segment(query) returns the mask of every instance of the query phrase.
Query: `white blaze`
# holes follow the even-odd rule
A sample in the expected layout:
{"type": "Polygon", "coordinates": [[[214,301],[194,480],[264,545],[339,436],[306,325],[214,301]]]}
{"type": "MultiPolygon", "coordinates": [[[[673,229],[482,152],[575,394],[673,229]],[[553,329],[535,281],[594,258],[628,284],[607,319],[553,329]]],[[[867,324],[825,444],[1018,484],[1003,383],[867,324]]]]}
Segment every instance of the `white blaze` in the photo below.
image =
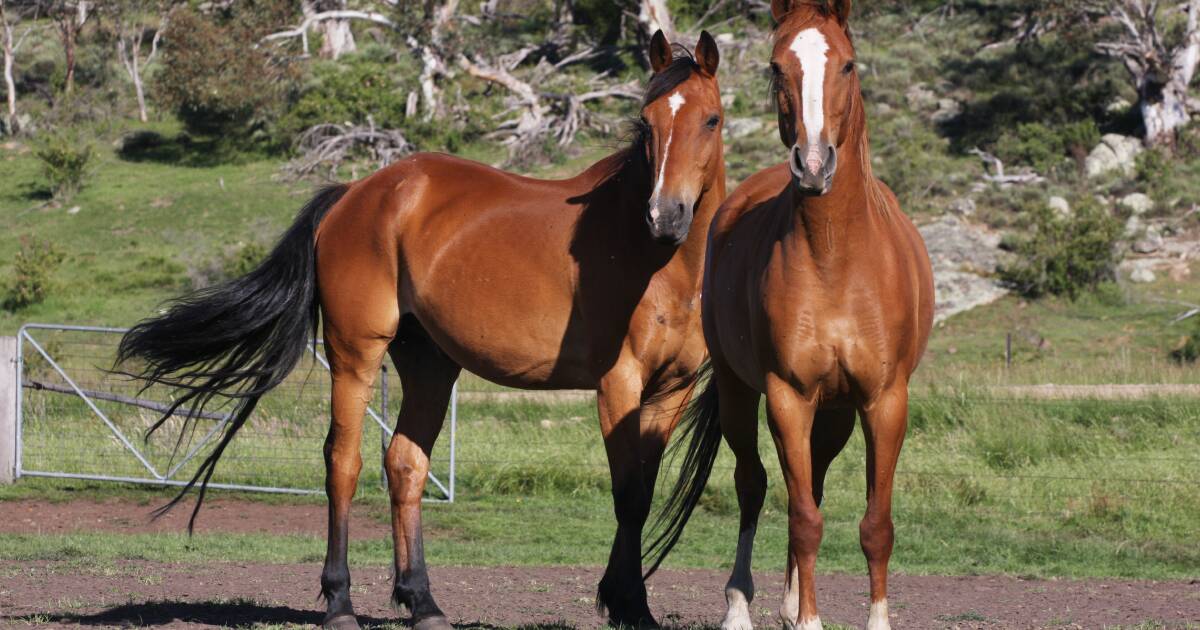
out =
{"type": "Polygon", "coordinates": [[[814,174],[820,168],[822,157],[818,144],[824,127],[824,87],[829,46],[824,35],[814,28],[809,28],[798,33],[790,47],[800,63],[803,75],[801,96],[803,121],[807,134],[809,153],[807,157],[807,165],[814,174]]]}
{"type": "Polygon", "coordinates": [[[660,215],[658,205],[667,163],[669,157],[671,144],[673,136],[674,120],[679,110],[686,102],[682,94],[675,92],[668,98],[668,104],[671,110],[671,120],[670,127],[654,190],[651,199],[651,207],[650,216],[652,220],[656,220],[660,215]]]}

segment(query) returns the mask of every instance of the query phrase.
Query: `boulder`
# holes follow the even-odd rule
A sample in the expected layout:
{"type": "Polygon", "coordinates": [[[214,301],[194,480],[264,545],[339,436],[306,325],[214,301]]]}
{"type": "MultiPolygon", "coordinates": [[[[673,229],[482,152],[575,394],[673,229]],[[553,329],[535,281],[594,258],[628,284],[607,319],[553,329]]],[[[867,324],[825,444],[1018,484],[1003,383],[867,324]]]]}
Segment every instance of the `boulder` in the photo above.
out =
{"type": "Polygon", "coordinates": [[[963,107],[957,100],[946,98],[942,98],[937,101],[937,111],[932,114],[931,119],[935,124],[946,124],[958,118],[963,113],[963,107]]]}
{"type": "Polygon", "coordinates": [[[1139,215],[1132,215],[1126,222],[1124,230],[1125,235],[1131,238],[1140,235],[1144,227],[1139,215]]]}
{"type": "Polygon", "coordinates": [[[724,129],[730,139],[736,139],[752,135],[763,129],[764,124],[761,120],[754,118],[731,118],[726,121],[724,129]]]}
{"type": "Polygon", "coordinates": [[[1047,206],[1057,214],[1063,217],[1069,217],[1071,214],[1071,208],[1069,202],[1064,197],[1058,196],[1051,196],[1047,202],[1047,206]]]}
{"type": "MultiPolygon", "coordinates": [[[[1007,294],[1007,290],[992,277],[999,265],[1002,253],[999,249],[1000,237],[984,228],[970,223],[950,213],[936,221],[919,227],[926,243],[934,269],[936,301],[935,320],[940,322],[951,316],[992,302],[1007,294]]],[[[956,201],[971,201],[965,198],[956,201]]]]}
{"type": "Polygon", "coordinates": [[[936,93],[926,84],[922,82],[918,82],[909,87],[905,94],[905,97],[910,109],[916,111],[931,110],[937,108],[939,100],[936,93]]]}
{"type": "Polygon", "coordinates": [[[1143,284],[1152,283],[1156,280],[1156,275],[1150,267],[1146,266],[1138,266],[1130,273],[1130,280],[1135,283],[1143,284]]]}
{"type": "Polygon", "coordinates": [[[1153,210],[1155,203],[1150,197],[1142,193],[1132,193],[1120,199],[1118,205],[1131,211],[1134,216],[1141,216],[1153,210]]]}
{"type": "Polygon", "coordinates": [[[1115,134],[1108,134],[1102,137],[1101,143],[1094,148],[1085,161],[1085,170],[1089,178],[1095,178],[1118,170],[1125,176],[1132,176],[1136,170],[1136,157],[1144,150],[1142,143],[1139,139],[1115,134]]]}
{"type": "Polygon", "coordinates": [[[1164,246],[1164,238],[1157,228],[1152,227],[1147,229],[1144,236],[1133,243],[1132,250],[1139,254],[1151,254],[1156,253],[1162,250],[1164,246]]]}
{"type": "Polygon", "coordinates": [[[971,197],[960,197],[952,201],[949,206],[950,211],[956,215],[963,217],[968,217],[973,216],[977,209],[977,204],[971,197]]]}

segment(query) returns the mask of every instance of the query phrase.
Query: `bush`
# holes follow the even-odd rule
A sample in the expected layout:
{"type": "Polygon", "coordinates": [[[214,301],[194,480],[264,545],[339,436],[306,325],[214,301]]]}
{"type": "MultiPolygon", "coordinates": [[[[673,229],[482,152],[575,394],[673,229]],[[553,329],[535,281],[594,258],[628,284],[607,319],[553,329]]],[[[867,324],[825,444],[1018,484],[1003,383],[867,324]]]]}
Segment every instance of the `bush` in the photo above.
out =
{"type": "Polygon", "coordinates": [[[1194,365],[1200,358],[1200,327],[1196,331],[1186,337],[1178,347],[1171,351],[1170,356],[1173,361],[1181,365],[1194,365]]]}
{"type": "Polygon", "coordinates": [[[1079,122],[1049,125],[1038,122],[1021,124],[1013,131],[1007,132],[1000,137],[995,146],[995,154],[1006,163],[1027,165],[1044,174],[1053,173],[1063,162],[1066,157],[1073,157],[1077,162],[1085,159],[1091,148],[1100,141],[1100,131],[1092,119],[1079,122]]]}
{"type": "Polygon", "coordinates": [[[53,197],[60,200],[69,198],[82,189],[94,151],[90,143],[63,135],[54,135],[42,141],[35,151],[36,157],[40,160],[44,176],[53,197]]]}
{"type": "Polygon", "coordinates": [[[49,242],[37,238],[21,237],[20,248],[13,261],[14,275],[12,283],[6,288],[2,306],[7,310],[15,311],[44,301],[49,291],[51,276],[65,256],[49,242]]]}
{"type": "Polygon", "coordinates": [[[306,86],[290,109],[279,121],[277,132],[280,143],[288,147],[300,133],[313,126],[326,123],[340,123],[366,124],[369,116],[379,128],[404,128],[407,90],[402,89],[394,62],[378,61],[356,57],[346,62],[317,64],[313,70],[313,80],[306,86]]]}
{"type": "Polygon", "coordinates": [[[1032,235],[1012,245],[1019,261],[1015,265],[1001,267],[998,272],[1002,280],[1026,297],[1036,298],[1047,294],[1067,296],[1074,300],[1081,292],[1095,290],[1101,283],[1115,279],[1115,269],[1119,259],[1117,243],[1122,234],[1123,226],[1110,213],[1091,202],[1083,201],[1072,217],[1066,219],[1047,207],[1034,206],[1030,213],[1032,235]]]}
{"type": "Polygon", "coordinates": [[[268,47],[259,45],[262,25],[256,21],[234,16],[226,20],[185,9],[175,13],[166,32],[161,71],[155,75],[152,87],[166,107],[173,109],[190,133],[220,140],[231,148],[245,149],[263,147],[269,139],[267,130],[280,111],[294,76],[294,68],[272,58],[268,47]]]}

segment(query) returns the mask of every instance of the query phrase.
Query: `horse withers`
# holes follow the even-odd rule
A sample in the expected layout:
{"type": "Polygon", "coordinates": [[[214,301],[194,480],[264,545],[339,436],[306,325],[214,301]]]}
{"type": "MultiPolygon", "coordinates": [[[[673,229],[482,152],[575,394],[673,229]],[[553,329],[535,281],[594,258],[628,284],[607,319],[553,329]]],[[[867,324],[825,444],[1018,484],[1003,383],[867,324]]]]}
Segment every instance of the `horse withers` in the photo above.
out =
{"type": "Polygon", "coordinates": [[[704,332],[712,357],[712,380],[695,402],[684,425],[690,433],[683,472],[664,517],[667,527],[656,546],[661,558],[670,549],[698,501],[723,437],[737,457],[734,477],[742,514],[734,569],[726,588],[728,610],[722,628],[740,630],[752,628],[749,604],[755,594],[750,570],[753,539],[766,488],[766,477],[757,448],[759,399],[766,394],[768,419],[788,491],[788,571],[781,615],[787,628],[821,628],[815,600],[814,567],[824,524],[820,507],[826,471],[853,431],[856,414],[861,418],[866,444],[867,510],[860,524],[860,539],[870,573],[870,630],[888,629],[886,572],[894,541],[891,513],[893,478],[907,424],[908,382],[924,351],[931,328],[934,300],[931,265],[922,239],[889,189],[872,174],[865,111],[848,24],[850,1],[774,0],[773,92],[787,160],[748,178],[721,207],[711,227],[703,291],[704,332]]]}
{"type": "Polygon", "coordinates": [[[405,391],[395,431],[385,457],[395,544],[394,602],[408,608],[419,630],[451,627],[432,595],[422,545],[421,502],[434,443],[442,427],[453,384],[463,368],[502,385],[533,389],[587,388],[598,391],[599,418],[610,465],[617,531],[596,601],[615,625],[653,624],[641,572],[641,540],[662,451],[690,395],[694,377],[705,356],[699,302],[706,233],[725,192],[717,45],[703,32],[693,54],[676,54],[660,31],[648,49],[653,69],[631,145],[567,181],[538,181],[446,155],[419,154],[397,162],[362,180],[322,190],[303,210],[268,258],[249,275],[177,300],[166,313],[138,324],[122,339],[119,361],[142,361],[136,376],[183,389],[175,408],[198,410],[215,398],[232,398],[237,403],[231,423],[192,481],[204,488],[220,457],[264,393],[279,384],[295,366],[320,320],[332,376],[332,422],[325,445],[329,510],[328,548],[321,578],[328,628],[356,628],[347,563],[349,511],[362,463],[360,444],[365,407],[384,355],[390,355],[405,391]]]}

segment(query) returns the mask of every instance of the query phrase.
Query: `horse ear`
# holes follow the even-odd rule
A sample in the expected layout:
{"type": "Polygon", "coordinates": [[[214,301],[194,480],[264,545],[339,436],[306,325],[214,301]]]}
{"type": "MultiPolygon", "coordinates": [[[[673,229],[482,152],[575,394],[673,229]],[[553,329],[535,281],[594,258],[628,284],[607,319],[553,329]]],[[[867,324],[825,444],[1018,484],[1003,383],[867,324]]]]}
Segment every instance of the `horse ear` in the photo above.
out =
{"type": "Polygon", "coordinates": [[[652,69],[655,73],[661,72],[671,64],[673,55],[670,44],[662,30],[658,30],[654,35],[651,41],[649,49],[649,58],[652,69]]]}
{"type": "Polygon", "coordinates": [[[837,19],[841,26],[846,27],[851,14],[852,4],[852,0],[831,0],[829,4],[831,12],[837,19]]]}
{"type": "Polygon", "coordinates": [[[777,23],[782,22],[784,17],[794,8],[794,0],[771,0],[771,13],[773,18],[777,23]]]}
{"type": "Polygon", "coordinates": [[[707,30],[701,32],[700,38],[695,50],[695,57],[702,70],[710,76],[716,76],[719,65],[720,55],[718,47],[714,39],[707,30]]]}

